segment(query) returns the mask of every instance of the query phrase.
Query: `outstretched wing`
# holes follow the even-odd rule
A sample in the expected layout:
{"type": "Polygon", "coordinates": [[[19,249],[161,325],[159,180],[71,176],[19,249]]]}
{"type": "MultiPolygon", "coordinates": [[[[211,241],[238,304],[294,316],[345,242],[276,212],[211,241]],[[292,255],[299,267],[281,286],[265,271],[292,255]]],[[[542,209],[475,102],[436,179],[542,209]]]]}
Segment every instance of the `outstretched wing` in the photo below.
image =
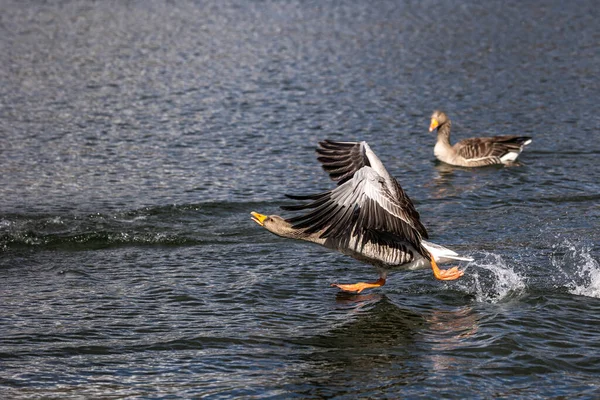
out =
{"type": "Polygon", "coordinates": [[[299,196],[287,196],[293,199],[312,201],[304,204],[281,207],[286,210],[311,210],[304,214],[287,220],[296,229],[304,229],[306,233],[320,233],[320,238],[333,238],[338,240],[342,243],[350,243],[352,237],[357,237],[356,246],[363,245],[369,241],[376,242],[386,242],[392,237],[410,244],[425,257],[429,259],[429,253],[421,244],[422,237],[427,235],[426,230],[419,221],[418,214],[407,197],[403,200],[411,205],[409,209],[392,194],[385,179],[375,171],[372,167],[364,166],[353,174],[352,178],[332,190],[315,195],[299,196]]]}
{"type": "Polygon", "coordinates": [[[408,223],[416,229],[423,238],[428,238],[427,231],[420,221],[420,216],[410,198],[404,191],[398,182],[387,170],[381,161],[365,141],[359,142],[341,142],[327,140],[319,142],[319,146],[316,150],[318,155],[317,159],[321,163],[324,170],[330,175],[331,179],[338,182],[338,186],[343,184],[353,178],[354,174],[365,167],[370,167],[382,180],[390,198],[394,200],[400,209],[402,209],[408,223]]]}

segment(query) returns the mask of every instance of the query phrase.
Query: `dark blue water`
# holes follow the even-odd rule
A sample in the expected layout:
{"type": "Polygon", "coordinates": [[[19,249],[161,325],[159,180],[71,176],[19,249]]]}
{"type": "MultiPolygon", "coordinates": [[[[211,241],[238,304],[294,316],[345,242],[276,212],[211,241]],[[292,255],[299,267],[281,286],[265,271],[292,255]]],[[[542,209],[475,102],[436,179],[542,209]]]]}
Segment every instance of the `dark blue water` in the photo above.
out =
{"type": "Polygon", "coordinates": [[[0,389],[4,398],[568,398],[600,397],[600,186],[598,112],[600,49],[599,10],[595,1],[489,2],[452,1],[306,2],[295,1],[107,2],[65,1],[50,3],[5,0],[0,15],[0,389]],[[278,213],[286,193],[316,192],[333,187],[313,154],[317,141],[324,139],[366,140],[416,203],[432,240],[475,258],[459,281],[439,282],[427,270],[392,274],[385,287],[356,296],[340,294],[328,284],[376,278],[374,268],[315,246],[274,237],[251,221],[249,212],[278,213]],[[534,136],[516,166],[464,170],[435,162],[433,154],[434,136],[427,131],[432,110],[444,109],[452,119],[454,140],[477,135],[522,134],[534,136]]]}

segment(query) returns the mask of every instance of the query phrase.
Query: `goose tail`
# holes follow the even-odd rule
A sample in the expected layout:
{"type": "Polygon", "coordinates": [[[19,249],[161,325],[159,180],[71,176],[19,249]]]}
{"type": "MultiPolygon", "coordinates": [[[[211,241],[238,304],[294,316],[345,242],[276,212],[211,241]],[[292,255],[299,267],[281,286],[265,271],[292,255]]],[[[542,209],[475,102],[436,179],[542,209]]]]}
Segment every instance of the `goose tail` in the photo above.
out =
{"type": "Polygon", "coordinates": [[[434,259],[438,263],[444,263],[449,262],[453,260],[460,261],[472,261],[475,259],[468,257],[460,256],[454,251],[440,245],[439,245],[423,240],[421,242],[423,246],[431,253],[434,259]]]}

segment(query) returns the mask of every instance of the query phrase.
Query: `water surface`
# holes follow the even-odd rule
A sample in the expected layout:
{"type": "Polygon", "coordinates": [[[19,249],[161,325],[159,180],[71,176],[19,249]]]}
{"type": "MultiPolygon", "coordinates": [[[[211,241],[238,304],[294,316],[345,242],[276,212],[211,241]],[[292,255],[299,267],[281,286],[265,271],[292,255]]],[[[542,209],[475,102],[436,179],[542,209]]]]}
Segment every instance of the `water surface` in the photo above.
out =
{"type": "Polygon", "coordinates": [[[600,252],[600,177],[597,132],[600,53],[597,4],[591,1],[497,2],[444,1],[316,2],[278,1],[99,2],[67,1],[51,4],[5,0],[0,19],[0,390],[9,398],[156,398],[179,397],[234,398],[594,398],[600,395],[600,252]],[[375,278],[375,269],[321,248],[274,237],[252,222],[248,212],[277,213],[286,193],[316,192],[333,187],[313,154],[317,141],[324,139],[367,140],[417,205],[432,240],[473,257],[460,281],[439,283],[428,270],[392,274],[385,287],[355,296],[342,294],[328,284],[375,278]],[[436,163],[427,120],[434,109],[443,109],[452,117],[454,140],[476,135],[523,134],[534,137],[516,166],[469,170],[436,163]]]}

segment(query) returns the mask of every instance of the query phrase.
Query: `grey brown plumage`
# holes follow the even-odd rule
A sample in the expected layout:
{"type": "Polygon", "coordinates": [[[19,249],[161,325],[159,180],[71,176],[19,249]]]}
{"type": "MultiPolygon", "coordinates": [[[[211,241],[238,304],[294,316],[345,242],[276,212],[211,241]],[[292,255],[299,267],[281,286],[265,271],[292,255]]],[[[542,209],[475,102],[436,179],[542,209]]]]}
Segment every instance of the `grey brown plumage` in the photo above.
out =
{"type": "Polygon", "coordinates": [[[439,160],[452,165],[467,167],[474,167],[498,164],[508,164],[514,162],[522,151],[524,147],[532,141],[531,137],[527,136],[507,135],[499,136],[471,138],[462,140],[453,145],[450,144],[451,121],[446,114],[440,111],[434,111],[431,117],[430,131],[437,129],[437,140],[434,150],[434,154],[439,160]]]}
{"type": "Polygon", "coordinates": [[[286,219],[275,215],[267,216],[253,212],[253,220],[279,236],[313,242],[376,266],[380,273],[380,279],[373,283],[360,283],[352,285],[335,285],[343,290],[360,291],[364,288],[382,286],[388,269],[416,269],[431,265],[437,278],[449,280],[459,278],[463,273],[456,268],[441,270],[437,268],[436,262],[446,262],[450,260],[469,260],[444,247],[425,241],[428,235],[412,202],[395,178],[391,176],[366,142],[344,142],[322,141],[317,149],[318,159],[324,169],[337,184],[334,189],[316,194],[286,196],[302,203],[280,207],[287,211],[301,211],[305,213],[286,219]]]}

